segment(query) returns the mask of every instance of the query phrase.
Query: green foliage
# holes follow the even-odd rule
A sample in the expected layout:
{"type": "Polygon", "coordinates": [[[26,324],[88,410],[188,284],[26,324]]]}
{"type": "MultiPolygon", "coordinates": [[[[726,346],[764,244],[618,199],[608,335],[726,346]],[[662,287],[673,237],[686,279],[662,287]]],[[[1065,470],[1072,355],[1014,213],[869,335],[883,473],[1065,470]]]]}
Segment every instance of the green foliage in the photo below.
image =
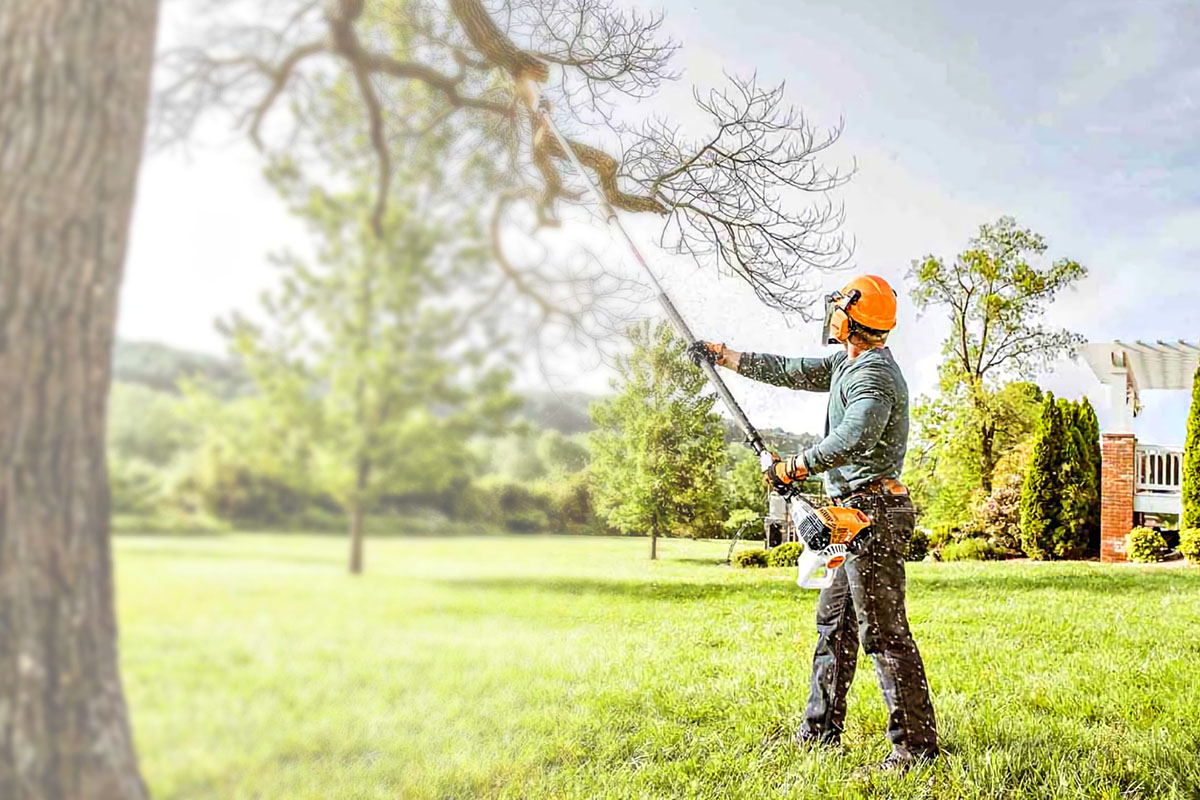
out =
{"type": "Polygon", "coordinates": [[[1188,563],[1195,565],[1200,564],[1200,528],[1186,528],[1180,531],[1178,550],[1187,559],[1188,563]]]}
{"type": "Polygon", "coordinates": [[[158,507],[161,501],[163,484],[160,468],[141,458],[124,456],[120,451],[112,451],[109,456],[108,463],[111,508],[114,513],[133,514],[146,514],[158,507]]]}
{"type": "Polygon", "coordinates": [[[910,538],[905,556],[907,561],[920,561],[924,559],[929,552],[930,546],[930,538],[926,532],[919,528],[914,528],[910,538]]]}
{"type": "Polygon", "coordinates": [[[1167,549],[1166,541],[1158,530],[1144,527],[1136,527],[1126,535],[1126,551],[1128,559],[1133,562],[1144,563],[1151,563],[1161,561],[1167,549]]]}
{"type": "Polygon", "coordinates": [[[913,409],[911,438],[903,478],[926,525],[932,527],[947,524],[963,527],[973,516],[972,506],[979,503],[979,494],[988,495],[992,489],[985,487],[983,430],[988,431],[989,454],[986,460],[991,466],[991,480],[994,485],[997,465],[1011,451],[1031,436],[1040,415],[1041,391],[1035,384],[1014,382],[983,393],[982,404],[974,402],[964,386],[952,386],[936,398],[923,397],[913,409]]]}
{"type": "MultiPolygon", "coordinates": [[[[417,159],[396,182],[379,233],[370,224],[374,187],[365,181],[347,191],[333,192],[308,182],[292,162],[279,161],[271,168],[269,179],[317,239],[316,258],[310,261],[286,251],[275,259],[283,272],[282,287],[264,297],[265,323],[258,325],[237,317],[226,329],[263,400],[273,412],[272,425],[282,425],[304,441],[299,460],[317,485],[343,508],[375,509],[384,496],[436,494],[467,483],[470,466],[463,457],[469,438],[482,429],[492,430],[517,404],[507,390],[509,376],[490,348],[470,344],[469,332],[450,296],[483,269],[486,261],[470,204],[448,204],[430,186],[437,178],[417,159]]],[[[528,514],[521,526],[548,525],[528,514]]]]}
{"type": "Polygon", "coordinates": [[[1006,552],[1001,548],[980,537],[971,537],[947,543],[940,551],[940,560],[947,562],[973,560],[996,560],[1004,558],[1006,552]]]}
{"type": "MultiPolygon", "coordinates": [[[[1041,419],[1033,441],[1032,452],[1022,489],[1021,508],[1021,548],[1030,558],[1039,559],[1080,557],[1086,550],[1089,542],[1088,521],[1098,514],[1098,481],[1090,452],[1091,443],[1080,438],[1080,419],[1091,408],[1056,400],[1048,394],[1041,419]]],[[[1082,423],[1082,429],[1090,431],[1095,415],[1082,423]]]]}
{"type": "Polygon", "coordinates": [[[740,568],[753,568],[766,567],[768,564],[768,555],[766,550],[758,549],[750,549],[736,553],[733,557],[733,563],[740,568]]]}
{"type": "Polygon", "coordinates": [[[224,401],[208,389],[184,383],[180,413],[186,415],[194,427],[194,441],[181,457],[164,490],[166,505],[205,514],[247,526],[275,528],[303,523],[309,513],[323,511],[327,514],[338,512],[337,502],[325,492],[312,465],[313,455],[305,428],[295,425],[266,396],[255,394],[224,401]]]}
{"type": "Polygon", "coordinates": [[[933,526],[929,532],[929,541],[931,546],[938,549],[950,542],[962,537],[960,527],[951,525],[946,523],[933,526]]]}
{"type": "Polygon", "coordinates": [[[537,441],[537,452],[543,463],[551,473],[560,474],[577,473],[586,468],[589,462],[589,452],[585,444],[576,438],[568,437],[555,430],[547,430],[542,433],[537,441]]]}
{"type": "Polygon", "coordinates": [[[166,465],[191,444],[195,434],[195,426],[182,410],[182,404],[176,389],[174,394],[133,383],[114,382],[109,393],[107,413],[108,450],[127,458],[137,459],[152,465],[166,465]]]}
{"type": "Polygon", "coordinates": [[[597,428],[591,436],[593,494],[599,514],[621,532],[654,536],[670,534],[703,537],[713,536],[719,530],[721,518],[718,474],[726,459],[721,420],[712,410],[715,398],[705,392],[706,382],[702,372],[686,357],[684,343],[675,337],[670,326],[663,322],[652,328],[644,322],[629,329],[633,352],[618,359],[617,395],[594,405],[592,412],[597,428]]]}
{"type": "Polygon", "coordinates": [[[1183,528],[1200,528],[1200,368],[1198,368],[1193,379],[1192,400],[1188,418],[1182,478],[1183,512],[1179,525],[1183,528]]]}
{"type": "Polygon", "coordinates": [[[589,478],[586,470],[569,474],[545,482],[544,489],[549,497],[551,505],[551,519],[556,533],[578,533],[591,534],[611,532],[597,516],[592,497],[589,478]]]}
{"type": "Polygon", "coordinates": [[[554,519],[558,516],[551,493],[543,488],[494,476],[476,482],[470,490],[481,498],[483,515],[479,521],[497,523],[513,533],[550,532],[554,519]]]}
{"type": "Polygon", "coordinates": [[[758,460],[749,449],[737,443],[727,445],[727,456],[721,483],[724,496],[724,505],[728,514],[723,526],[727,535],[733,536],[743,523],[750,522],[743,534],[759,532],[754,538],[761,536],[762,523],[767,505],[766,492],[758,460]]]}
{"type": "Polygon", "coordinates": [[[768,551],[767,560],[769,566],[774,567],[795,567],[804,550],[803,545],[798,542],[785,542],[768,551]]]}
{"type": "Polygon", "coordinates": [[[746,508],[738,508],[729,512],[726,519],[722,524],[722,529],[726,536],[731,538],[741,531],[741,538],[749,540],[762,539],[764,535],[762,521],[764,516],[761,510],[757,510],[746,508]]]}
{"type": "Polygon", "coordinates": [[[972,507],[969,529],[985,537],[994,544],[1007,550],[1021,551],[1020,527],[1022,487],[1032,452],[1032,441],[1028,440],[1011,449],[997,464],[991,494],[985,494],[980,490],[972,507]]]}
{"type": "MultiPolygon", "coordinates": [[[[991,224],[983,224],[968,246],[950,265],[932,254],[913,262],[909,277],[915,283],[911,296],[918,308],[944,307],[951,327],[943,348],[945,359],[940,369],[943,394],[954,400],[955,408],[970,408],[970,418],[961,423],[973,433],[965,445],[976,457],[979,483],[986,493],[991,491],[993,469],[1006,448],[1003,438],[1012,425],[1013,398],[1003,398],[994,388],[999,377],[1029,378],[1053,360],[1072,351],[1083,338],[1065,331],[1043,327],[1041,318],[1058,293],[1086,276],[1087,270],[1075,261],[1064,258],[1047,265],[1039,264],[1047,249],[1044,238],[1028,229],[1019,228],[1013,218],[1006,216],[991,224]]],[[[1018,431],[1011,439],[1018,442],[1025,435],[1018,431]]]]}

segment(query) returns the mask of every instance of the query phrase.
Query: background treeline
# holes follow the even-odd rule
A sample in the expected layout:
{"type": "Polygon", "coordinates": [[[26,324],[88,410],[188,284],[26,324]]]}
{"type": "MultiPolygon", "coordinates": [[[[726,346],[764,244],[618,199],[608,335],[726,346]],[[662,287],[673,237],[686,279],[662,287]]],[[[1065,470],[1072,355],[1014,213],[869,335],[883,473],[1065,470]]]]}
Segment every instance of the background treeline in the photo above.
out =
{"type": "MultiPolygon", "coordinates": [[[[238,360],[186,352],[155,343],[118,342],[114,363],[114,385],[109,407],[110,476],[115,526],[124,531],[217,531],[231,528],[344,532],[347,524],[344,506],[313,471],[302,432],[281,423],[285,416],[273,410],[238,360]]],[[[596,506],[593,407],[605,399],[577,393],[539,391],[516,397],[495,430],[463,436],[461,453],[444,464],[444,474],[406,474],[405,487],[381,493],[365,523],[370,534],[449,534],[479,532],[559,532],[581,534],[646,534],[639,530],[612,525],[596,506]],[[445,475],[461,464],[471,468],[448,483],[445,475]]],[[[760,538],[765,498],[756,462],[733,427],[720,418],[713,434],[713,485],[705,485],[692,504],[704,512],[677,519],[663,534],[718,538],[732,535],[745,523],[744,536],[760,538]]],[[[784,451],[809,445],[815,436],[769,430],[766,436],[784,451]]]]}

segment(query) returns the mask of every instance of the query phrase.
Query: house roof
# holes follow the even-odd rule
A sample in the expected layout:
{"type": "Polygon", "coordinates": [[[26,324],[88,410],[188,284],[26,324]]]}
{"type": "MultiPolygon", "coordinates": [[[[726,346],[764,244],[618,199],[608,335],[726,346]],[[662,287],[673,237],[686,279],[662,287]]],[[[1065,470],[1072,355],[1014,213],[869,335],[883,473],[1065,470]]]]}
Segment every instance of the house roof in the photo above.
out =
{"type": "Polygon", "coordinates": [[[1178,340],[1174,342],[1158,341],[1150,343],[1141,341],[1123,342],[1118,340],[1111,343],[1088,344],[1081,353],[1101,383],[1110,384],[1124,379],[1126,372],[1130,373],[1137,390],[1188,390],[1192,388],[1193,378],[1200,363],[1200,343],[1178,340]]]}

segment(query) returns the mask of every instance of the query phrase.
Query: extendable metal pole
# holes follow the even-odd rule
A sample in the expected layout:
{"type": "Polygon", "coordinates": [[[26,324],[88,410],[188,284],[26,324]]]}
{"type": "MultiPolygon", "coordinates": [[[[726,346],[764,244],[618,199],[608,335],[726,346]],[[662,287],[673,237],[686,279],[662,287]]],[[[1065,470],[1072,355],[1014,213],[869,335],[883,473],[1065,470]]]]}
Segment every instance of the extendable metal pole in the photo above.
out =
{"type": "MultiPolygon", "coordinates": [[[[549,104],[543,99],[539,104],[539,113],[573,166],[604,213],[608,225],[617,231],[638,263],[649,278],[657,294],[657,300],[683,339],[691,346],[697,341],[641,252],[621,223],[615,210],[584,168],[570,144],[556,126],[550,114],[549,104]]],[[[743,411],[712,363],[702,358],[698,364],[745,435],[747,443],[757,456],[761,456],[767,449],[759,433],[743,411]]]]}

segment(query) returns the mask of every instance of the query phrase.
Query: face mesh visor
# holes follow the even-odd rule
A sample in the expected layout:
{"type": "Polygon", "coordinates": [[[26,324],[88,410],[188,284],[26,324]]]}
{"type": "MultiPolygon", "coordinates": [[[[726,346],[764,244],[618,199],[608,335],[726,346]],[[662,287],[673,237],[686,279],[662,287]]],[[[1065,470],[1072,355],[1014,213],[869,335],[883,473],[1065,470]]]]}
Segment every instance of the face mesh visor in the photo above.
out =
{"type": "Polygon", "coordinates": [[[833,323],[833,315],[838,310],[837,303],[844,297],[840,292],[835,292],[827,295],[825,303],[825,313],[822,331],[822,341],[826,344],[838,344],[839,342],[832,327],[833,323]]]}

